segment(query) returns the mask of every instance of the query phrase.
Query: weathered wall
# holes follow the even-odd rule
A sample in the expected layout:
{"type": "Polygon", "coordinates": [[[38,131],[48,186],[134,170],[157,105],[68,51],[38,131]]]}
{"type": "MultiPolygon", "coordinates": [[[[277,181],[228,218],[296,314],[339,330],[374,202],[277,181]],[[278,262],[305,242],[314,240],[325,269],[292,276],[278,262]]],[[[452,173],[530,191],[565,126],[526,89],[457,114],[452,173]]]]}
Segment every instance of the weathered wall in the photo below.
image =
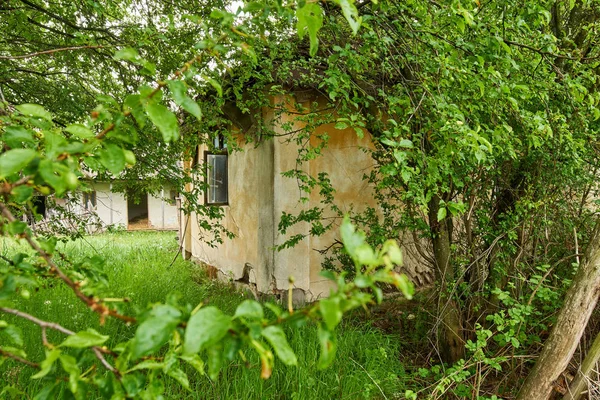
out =
{"type": "MultiPolygon", "coordinates": [[[[199,230],[196,217],[192,215],[188,234],[183,235],[185,250],[190,248],[192,257],[217,269],[222,277],[238,280],[243,277],[245,268],[250,271],[249,281],[256,284],[258,291],[267,293],[288,288],[288,278],[293,275],[296,288],[301,290],[307,301],[328,295],[331,284],[319,276],[323,257],[317,250],[327,248],[338,237],[337,228],[320,237],[305,237],[294,247],[275,252],[273,248],[295,234],[308,232],[309,224],[301,223],[289,229],[286,235],[281,235],[276,228],[283,212],[296,214],[305,209],[320,205],[321,199],[317,189],[310,196],[309,202],[300,202],[301,192],[295,179],[283,177],[282,172],[300,168],[314,176],[321,172],[327,172],[333,186],[336,190],[336,204],[343,210],[349,210],[354,203],[354,210],[361,210],[368,206],[375,206],[371,188],[361,177],[372,167],[373,162],[368,153],[362,150],[373,146],[367,132],[364,138],[359,138],[353,129],[337,130],[330,124],[321,126],[315,131],[315,135],[327,132],[330,137],[327,147],[321,156],[300,166],[296,163],[299,145],[289,140],[282,127],[287,124],[295,129],[303,128],[303,122],[298,121],[294,113],[282,114],[273,125],[276,137],[259,144],[241,145],[243,152],[234,152],[229,154],[229,205],[223,207],[225,214],[224,225],[237,236],[214,248],[202,243],[203,232],[199,230]]],[[[286,99],[288,107],[293,107],[293,101],[277,96],[273,103],[283,104],[286,99]]],[[[273,111],[263,110],[263,118],[267,121],[274,120],[273,111]]],[[[203,162],[203,149],[199,149],[198,162],[203,162]]]]}
{"type": "MultiPolygon", "coordinates": [[[[111,184],[108,182],[92,182],[90,185],[92,189],[96,191],[96,213],[104,225],[119,225],[123,227],[128,227],[128,202],[126,197],[123,193],[111,192],[111,184]]],[[[149,222],[149,227],[153,229],[178,229],[179,226],[177,206],[173,204],[168,204],[170,187],[165,185],[164,194],[164,199],[162,194],[157,196],[148,196],[147,202],[147,206],[144,204],[137,207],[137,216],[148,212],[149,222]]]]}
{"type": "Polygon", "coordinates": [[[170,203],[170,192],[172,188],[171,186],[165,185],[159,194],[155,195],[148,195],[148,216],[150,229],[176,229],[179,227],[178,222],[177,208],[174,202],[170,203]]]}
{"type": "Polygon", "coordinates": [[[111,192],[111,185],[107,182],[93,182],[91,185],[92,189],[96,191],[96,200],[97,198],[96,212],[104,225],[119,225],[125,227],[127,226],[127,201],[125,197],[122,193],[115,193],[111,192]]]}
{"type": "MultiPolygon", "coordinates": [[[[215,248],[204,243],[212,239],[209,233],[201,231],[198,225],[197,217],[192,214],[189,226],[192,256],[204,262],[217,269],[222,278],[234,280],[242,279],[247,264],[253,269],[249,271],[249,278],[253,283],[260,279],[257,275],[259,260],[259,236],[259,199],[264,188],[259,185],[259,177],[270,173],[263,168],[268,161],[263,149],[254,149],[254,145],[241,145],[243,151],[232,152],[228,158],[228,189],[229,205],[221,206],[226,214],[221,223],[237,237],[233,239],[224,238],[224,243],[215,248]]],[[[197,157],[199,163],[203,164],[205,147],[200,147],[197,157]]]]}

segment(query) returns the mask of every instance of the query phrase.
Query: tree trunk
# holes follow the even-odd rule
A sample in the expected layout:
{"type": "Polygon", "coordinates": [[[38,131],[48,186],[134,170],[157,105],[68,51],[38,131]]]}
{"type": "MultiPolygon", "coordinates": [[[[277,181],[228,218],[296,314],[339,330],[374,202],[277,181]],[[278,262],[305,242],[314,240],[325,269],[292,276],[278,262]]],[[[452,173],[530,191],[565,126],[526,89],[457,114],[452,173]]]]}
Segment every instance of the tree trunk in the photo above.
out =
{"type": "Polygon", "coordinates": [[[449,286],[454,280],[454,275],[450,260],[451,230],[451,222],[449,217],[445,217],[440,221],[437,220],[440,200],[436,194],[429,203],[429,224],[431,229],[434,254],[436,266],[436,276],[439,287],[438,311],[439,325],[438,332],[440,343],[440,351],[443,361],[453,363],[465,357],[464,340],[462,336],[462,317],[461,312],[457,304],[451,297],[449,286]]]}
{"type": "Polygon", "coordinates": [[[568,389],[567,393],[564,395],[563,400],[578,400],[582,397],[583,392],[588,386],[588,378],[590,373],[600,358],[600,334],[598,334],[595,339],[584,360],[574,380],[568,389]]]}
{"type": "Polygon", "coordinates": [[[580,266],[566,295],[564,304],[560,311],[556,322],[533,369],[527,378],[519,393],[517,400],[546,400],[552,394],[553,384],[560,376],[567,367],[569,362],[577,347],[591,314],[595,307],[597,302],[600,284],[600,224],[597,220],[595,229],[590,241],[584,262],[580,266]]]}

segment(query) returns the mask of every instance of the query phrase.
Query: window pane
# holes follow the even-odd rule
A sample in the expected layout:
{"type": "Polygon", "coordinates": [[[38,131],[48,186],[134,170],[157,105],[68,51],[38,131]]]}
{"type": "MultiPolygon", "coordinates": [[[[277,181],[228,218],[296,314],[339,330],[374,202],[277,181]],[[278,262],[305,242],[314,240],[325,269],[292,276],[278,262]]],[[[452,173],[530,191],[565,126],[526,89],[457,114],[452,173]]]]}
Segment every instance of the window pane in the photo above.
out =
{"type": "Polygon", "coordinates": [[[227,154],[207,154],[207,161],[208,167],[207,176],[208,182],[207,203],[212,204],[223,204],[228,202],[227,179],[227,154]]]}

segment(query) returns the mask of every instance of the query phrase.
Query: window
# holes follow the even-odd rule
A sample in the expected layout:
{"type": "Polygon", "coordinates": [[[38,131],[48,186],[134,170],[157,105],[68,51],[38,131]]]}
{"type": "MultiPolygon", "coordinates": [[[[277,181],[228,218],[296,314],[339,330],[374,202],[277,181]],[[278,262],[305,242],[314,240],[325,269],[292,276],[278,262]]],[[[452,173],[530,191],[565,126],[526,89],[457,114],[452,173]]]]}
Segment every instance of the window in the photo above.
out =
{"type": "Polygon", "coordinates": [[[170,190],[169,193],[169,197],[167,201],[168,204],[171,205],[176,205],[177,193],[175,190],[170,190]]]}
{"type": "Polygon", "coordinates": [[[228,204],[228,161],[227,146],[223,136],[219,135],[214,138],[213,146],[215,150],[214,152],[205,152],[205,158],[207,187],[205,194],[205,203],[211,205],[224,205],[228,204]]]}
{"type": "Polygon", "coordinates": [[[91,192],[87,192],[83,193],[83,205],[84,209],[89,210],[91,210],[95,208],[97,203],[96,200],[96,191],[89,191],[91,192]]]}

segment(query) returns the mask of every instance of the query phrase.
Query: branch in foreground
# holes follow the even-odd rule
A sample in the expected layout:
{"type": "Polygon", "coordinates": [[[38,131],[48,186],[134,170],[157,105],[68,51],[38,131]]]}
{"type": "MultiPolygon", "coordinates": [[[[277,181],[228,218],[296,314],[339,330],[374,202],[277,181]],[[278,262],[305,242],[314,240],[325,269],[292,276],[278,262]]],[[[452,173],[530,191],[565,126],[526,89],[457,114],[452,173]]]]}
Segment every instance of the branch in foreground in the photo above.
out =
{"type": "Polygon", "coordinates": [[[87,49],[92,49],[103,48],[106,46],[100,45],[90,45],[86,46],[79,46],[60,48],[53,49],[42,51],[27,54],[12,56],[0,56],[0,59],[8,60],[21,59],[25,59],[34,57],[42,55],[51,54],[59,52],[76,50],[87,49]]]}
{"type": "MultiPolygon", "coordinates": [[[[49,328],[70,336],[76,333],[56,323],[41,320],[30,314],[14,309],[0,307],[0,312],[11,314],[27,320],[41,327],[42,327],[43,339],[45,342],[45,329],[49,328]]],[[[107,351],[97,346],[92,346],[91,348],[97,358],[107,370],[111,371],[120,380],[120,374],[105,358],[102,353],[106,353],[107,351]]],[[[31,366],[40,368],[38,364],[29,361],[7,352],[7,356],[31,366]]],[[[0,354],[6,353],[0,349],[0,354]]]]}
{"type": "Polygon", "coordinates": [[[0,356],[2,356],[10,358],[24,364],[34,368],[40,368],[39,364],[28,360],[12,353],[6,351],[2,349],[0,349],[0,356]]]}
{"type": "MultiPolygon", "coordinates": [[[[77,297],[81,300],[91,309],[100,315],[102,322],[106,316],[111,316],[130,323],[135,323],[136,319],[132,317],[120,314],[116,311],[111,309],[98,300],[91,296],[85,295],[79,288],[79,284],[70,279],[54,261],[51,256],[36,243],[28,232],[23,233],[25,239],[29,244],[46,262],[50,268],[50,272],[56,275],[66,284],[71,288],[77,297]]],[[[16,219],[5,204],[0,201],[0,210],[3,216],[11,223],[16,221],[16,219]]]]}

